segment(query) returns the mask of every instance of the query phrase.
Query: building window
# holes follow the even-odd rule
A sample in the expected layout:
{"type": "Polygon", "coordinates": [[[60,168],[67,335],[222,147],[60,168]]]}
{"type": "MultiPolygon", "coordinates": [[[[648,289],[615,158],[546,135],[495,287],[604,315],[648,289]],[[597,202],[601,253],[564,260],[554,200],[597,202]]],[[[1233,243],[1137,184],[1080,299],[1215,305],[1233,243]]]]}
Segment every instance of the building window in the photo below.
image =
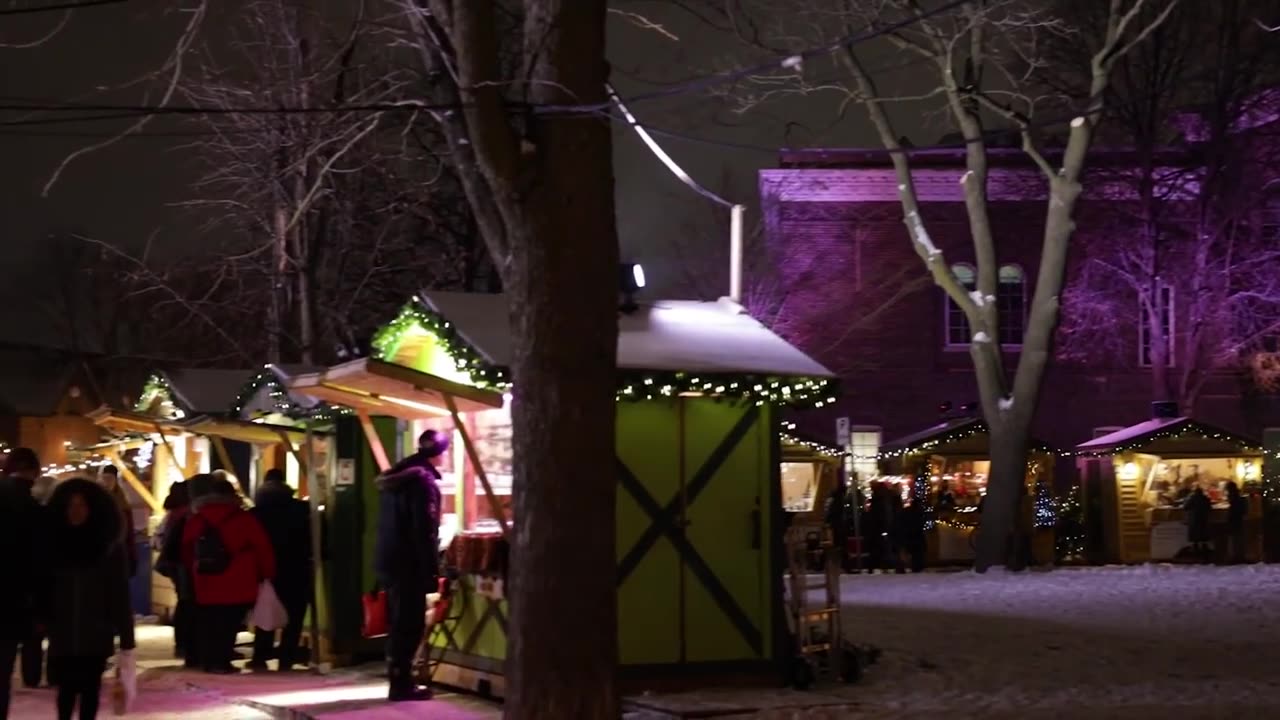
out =
{"type": "MultiPolygon", "coordinates": [[[[945,296],[946,345],[951,346],[967,346],[971,339],[970,327],[967,318],[964,313],[949,296],[945,296]]],[[[976,287],[976,273],[973,267],[967,264],[957,264],[952,266],[951,271],[962,286],[971,291],[976,287]]]]}
{"type": "MultiPolygon", "coordinates": [[[[1158,307],[1153,309],[1158,314],[1165,343],[1166,365],[1174,366],[1174,336],[1175,332],[1174,319],[1175,296],[1174,289],[1171,285],[1161,283],[1159,287],[1158,307]]],[[[1138,327],[1138,332],[1140,363],[1143,367],[1151,367],[1151,346],[1150,319],[1144,308],[1140,307],[1138,327]]]]}
{"type": "MultiPolygon", "coordinates": [[[[1023,341],[1026,321],[1026,285],[1023,270],[1018,265],[1004,265],[998,269],[997,310],[999,317],[1000,343],[1005,347],[1020,347],[1023,341]]],[[[948,296],[945,300],[946,345],[956,347],[968,346],[971,340],[970,328],[966,315],[948,296]]],[[[973,267],[967,264],[958,264],[951,267],[953,273],[962,286],[971,291],[976,288],[976,273],[973,267]]]]}
{"type": "Polygon", "coordinates": [[[1021,346],[1024,337],[1026,317],[1026,289],[1025,278],[1022,268],[1016,265],[1004,265],[999,269],[998,282],[997,308],[999,316],[1000,342],[1006,346],[1021,346]]]}
{"type": "Polygon", "coordinates": [[[877,426],[855,426],[850,429],[850,451],[852,455],[852,469],[857,475],[861,484],[879,475],[878,462],[877,458],[882,439],[882,429],[877,426]]]}

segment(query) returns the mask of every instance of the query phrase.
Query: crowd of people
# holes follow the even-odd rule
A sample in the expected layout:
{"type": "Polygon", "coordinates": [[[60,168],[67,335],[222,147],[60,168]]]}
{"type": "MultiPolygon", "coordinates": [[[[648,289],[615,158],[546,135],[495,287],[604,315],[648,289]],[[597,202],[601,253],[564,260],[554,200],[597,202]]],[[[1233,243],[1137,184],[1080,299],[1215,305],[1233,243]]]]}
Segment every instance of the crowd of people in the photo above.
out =
{"type": "MultiPolygon", "coordinates": [[[[44,681],[56,688],[57,718],[89,720],[97,716],[104,672],[114,653],[130,654],[136,645],[130,583],[140,567],[131,506],[114,467],[105,465],[96,478],[74,477],[58,481],[43,476],[36,452],[19,447],[7,453],[0,489],[0,573],[13,590],[0,594],[0,720],[8,718],[12,677],[20,656],[22,684],[36,688],[44,681]]],[[[175,651],[187,667],[217,674],[234,673],[235,641],[265,581],[269,581],[288,615],[277,646],[275,630],[256,629],[249,669],[265,671],[273,658],[282,672],[307,661],[299,652],[302,623],[312,596],[310,518],[308,503],[295,498],[281,471],[267,472],[251,508],[234,479],[220,471],[198,475],[174,484],[165,502],[165,517],[153,540],[159,551],[155,569],[173,580],[178,599],[174,617],[175,651]]]]}
{"type": "MultiPolygon", "coordinates": [[[[856,490],[851,494],[839,482],[827,506],[825,522],[832,528],[838,547],[847,548],[847,538],[857,535],[861,538],[860,547],[866,558],[865,567],[849,558],[844,565],[873,572],[890,571],[898,573],[923,572],[927,559],[929,521],[947,517],[956,510],[955,500],[945,480],[932,492],[923,498],[913,495],[905,500],[897,485],[886,481],[874,480],[869,483],[867,496],[856,490]]],[[[1034,512],[1031,495],[1023,485],[1013,530],[1007,542],[1009,568],[1020,569],[1036,564],[1032,552],[1032,540],[1034,512]]],[[[978,508],[979,517],[982,505],[980,501],[978,508]]]]}

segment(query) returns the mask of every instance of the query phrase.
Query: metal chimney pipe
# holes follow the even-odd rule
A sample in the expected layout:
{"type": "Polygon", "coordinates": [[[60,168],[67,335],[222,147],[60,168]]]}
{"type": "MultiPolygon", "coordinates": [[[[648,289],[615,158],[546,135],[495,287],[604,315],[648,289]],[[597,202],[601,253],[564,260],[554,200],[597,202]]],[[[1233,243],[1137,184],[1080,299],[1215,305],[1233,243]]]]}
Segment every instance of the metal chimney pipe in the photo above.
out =
{"type": "Polygon", "coordinates": [[[743,225],[745,206],[740,204],[731,205],[730,229],[730,283],[729,296],[732,301],[740,304],[742,300],[743,225]]]}

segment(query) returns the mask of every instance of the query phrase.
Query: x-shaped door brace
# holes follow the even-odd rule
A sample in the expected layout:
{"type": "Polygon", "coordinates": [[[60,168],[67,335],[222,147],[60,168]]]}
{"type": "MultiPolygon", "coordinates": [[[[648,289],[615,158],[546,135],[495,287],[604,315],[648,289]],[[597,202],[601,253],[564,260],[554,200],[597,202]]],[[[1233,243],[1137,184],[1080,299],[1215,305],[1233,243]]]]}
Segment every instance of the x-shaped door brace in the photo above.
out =
{"type": "Polygon", "coordinates": [[[759,653],[763,650],[761,632],[752,621],[688,539],[678,520],[682,509],[691,505],[706,488],[732,452],[747,434],[759,418],[759,408],[751,406],[721,441],[685,487],[682,497],[679,492],[663,508],[621,460],[617,460],[619,479],[622,486],[637,502],[653,522],[619,562],[617,585],[623,584],[661,537],[665,536],[674,547],[681,560],[697,578],[754,652],[759,653]]]}

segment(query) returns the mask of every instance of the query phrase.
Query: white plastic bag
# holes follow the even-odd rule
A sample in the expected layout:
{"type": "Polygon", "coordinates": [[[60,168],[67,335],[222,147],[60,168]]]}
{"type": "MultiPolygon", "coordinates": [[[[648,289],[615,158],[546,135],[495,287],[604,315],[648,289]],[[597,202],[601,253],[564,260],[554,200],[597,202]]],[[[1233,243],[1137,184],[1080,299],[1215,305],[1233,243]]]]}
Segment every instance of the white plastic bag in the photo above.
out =
{"type": "Polygon", "coordinates": [[[278,597],[270,580],[264,580],[260,585],[255,604],[249,615],[248,625],[270,631],[282,629],[288,622],[287,612],[278,597]]]}
{"type": "Polygon", "coordinates": [[[117,715],[123,715],[128,712],[137,696],[137,671],[135,658],[133,650],[122,650],[117,653],[115,665],[115,681],[111,691],[113,712],[117,715]]]}

